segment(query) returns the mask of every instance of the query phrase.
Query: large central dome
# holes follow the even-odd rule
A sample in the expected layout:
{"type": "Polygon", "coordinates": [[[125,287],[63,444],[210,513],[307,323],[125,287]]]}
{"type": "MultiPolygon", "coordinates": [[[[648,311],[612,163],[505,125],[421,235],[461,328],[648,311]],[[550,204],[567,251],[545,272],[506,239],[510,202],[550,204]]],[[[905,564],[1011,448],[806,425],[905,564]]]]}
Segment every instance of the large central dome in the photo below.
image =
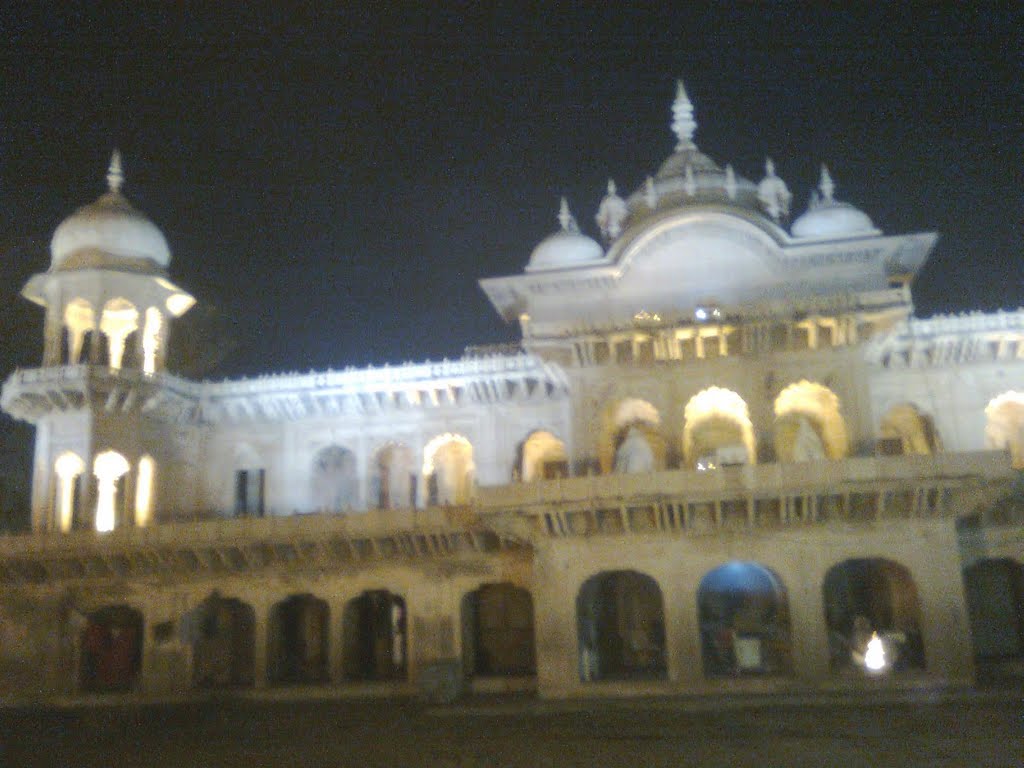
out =
{"type": "Polygon", "coordinates": [[[145,272],[166,270],[170,262],[171,254],[165,237],[156,225],[130,204],[120,191],[123,180],[119,153],[115,151],[108,174],[109,191],[93,202],[80,208],[57,227],[51,242],[51,270],[102,268],[145,272]]]}

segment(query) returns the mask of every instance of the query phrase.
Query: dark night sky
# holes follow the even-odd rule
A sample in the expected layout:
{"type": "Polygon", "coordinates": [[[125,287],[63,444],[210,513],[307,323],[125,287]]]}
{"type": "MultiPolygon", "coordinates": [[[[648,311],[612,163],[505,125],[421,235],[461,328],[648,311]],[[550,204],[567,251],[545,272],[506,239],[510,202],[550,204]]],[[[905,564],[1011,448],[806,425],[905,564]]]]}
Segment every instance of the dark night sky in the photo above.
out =
{"type": "MultiPolygon", "coordinates": [[[[1024,37],[1021,4],[866,4],[858,10],[821,10],[819,4],[677,3],[654,5],[607,3],[575,10],[518,3],[499,11],[480,3],[459,14],[451,5],[373,4],[389,10],[306,11],[298,3],[198,4],[190,14],[167,2],[147,12],[128,4],[89,3],[57,10],[10,3],[0,14],[0,255],[0,375],[39,363],[42,313],[17,295],[27,277],[48,267],[48,240],[62,217],[99,195],[112,145],[124,151],[128,196],[164,230],[173,252],[172,277],[201,302],[179,336],[215,338],[217,353],[186,364],[209,376],[456,357],[465,345],[512,339],[475,284],[477,277],[521,271],[535,242],[554,229],[558,196],[565,193],[587,231],[609,175],[630,192],[671,152],[670,107],[676,77],[683,76],[695,105],[700,149],[757,182],[770,153],[802,212],[820,162],[828,162],[838,185],[837,196],[863,208],[886,233],[938,230],[941,242],[914,287],[918,314],[1024,305],[1024,37]]],[[[0,469],[24,477],[30,432],[0,416],[0,469]]]]}

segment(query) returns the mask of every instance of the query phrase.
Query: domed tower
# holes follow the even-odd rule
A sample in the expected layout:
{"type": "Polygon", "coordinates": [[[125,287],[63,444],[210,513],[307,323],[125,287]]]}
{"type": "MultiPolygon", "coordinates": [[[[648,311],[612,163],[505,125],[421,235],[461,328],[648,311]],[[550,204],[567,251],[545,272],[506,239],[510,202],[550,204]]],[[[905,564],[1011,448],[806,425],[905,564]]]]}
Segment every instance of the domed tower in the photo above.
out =
{"type": "Polygon", "coordinates": [[[170,320],[184,314],[195,300],[167,279],[171,253],[162,232],[122,195],[123,175],[120,154],[115,150],[107,173],[108,191],[64,220],[52,236],[50,269],[29,279],[22,295],[45,309],[42,368],[17,371],[5,382],[0,403],[5,411],[36,426],[32,523],[35,530],[91,529],[102,532],[127,525],[144,525],[153,517],[155,472],[166,435],[161,421],[172,387],[163,377],[170,320]]]}
{"type": "Polygon", "coordinates": [[[91,203],[80,208],[57,227],[51,242],[51,265],[47,272],[33,276],[23,290],[24,297],[46,308],[43,366],[87,364],[104,366],[114,370],[137,369],[151,375],[164,367],[169,318],[180,316],[191,307],[195,300],[166,278],[171,255],[163,234],[146,216],[133,207],[120,190],[124,181],[119,151],[114,151],[108,172],[108,191],[91,203]]]}

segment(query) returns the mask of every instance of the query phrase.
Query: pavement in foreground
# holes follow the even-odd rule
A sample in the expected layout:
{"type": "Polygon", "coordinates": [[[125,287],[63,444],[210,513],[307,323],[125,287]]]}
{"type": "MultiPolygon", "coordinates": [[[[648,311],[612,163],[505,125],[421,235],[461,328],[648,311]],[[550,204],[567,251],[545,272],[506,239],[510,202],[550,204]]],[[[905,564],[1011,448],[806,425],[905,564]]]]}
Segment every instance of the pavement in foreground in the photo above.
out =
{"type": "Polygon", "coordinates": [[[741,768],[928,766],[1021,768],[1024,764],[1024,696],[1016,689],[993,695],[967,695],[949,698],[919,694],[899,701],[878,702],[868,698],[798,701],[771,698],[715,700],[705,699],[551,703],[528,700],[475,700],[451,706],[433,706],[411,701],[259,701],[227,699],[159,706],[0,710],[0,768],[221,768],[319,768],[432,766],[440,768],[513,767],[593,768],[604,766],[699,768],[706,766],[741,768]]]}

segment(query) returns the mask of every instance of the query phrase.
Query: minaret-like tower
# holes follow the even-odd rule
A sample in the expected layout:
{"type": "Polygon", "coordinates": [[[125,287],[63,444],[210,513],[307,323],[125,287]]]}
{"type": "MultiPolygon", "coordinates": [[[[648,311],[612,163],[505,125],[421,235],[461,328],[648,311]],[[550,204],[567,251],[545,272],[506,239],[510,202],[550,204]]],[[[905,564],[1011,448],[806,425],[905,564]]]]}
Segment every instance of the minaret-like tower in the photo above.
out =
{"type": "Polygon", "coordinates": [[[171,254],[162,232],[122,195],[124,176],[120,152],[114,150],[107,175],[108,191],[64,220],[52,236],[50,269],[29,279],[22,294],[45,309],[42,367],[15,372],[3,387],[3,410],[36,426],[32,524],[34,529],[68,531],[76,527],[108,531],[120,526],[147,523],[153,511],[155,461],[145,444],[144,413],[162,384],[170,320],[184,314],[195,300],[167,279],[171,254]]]}

